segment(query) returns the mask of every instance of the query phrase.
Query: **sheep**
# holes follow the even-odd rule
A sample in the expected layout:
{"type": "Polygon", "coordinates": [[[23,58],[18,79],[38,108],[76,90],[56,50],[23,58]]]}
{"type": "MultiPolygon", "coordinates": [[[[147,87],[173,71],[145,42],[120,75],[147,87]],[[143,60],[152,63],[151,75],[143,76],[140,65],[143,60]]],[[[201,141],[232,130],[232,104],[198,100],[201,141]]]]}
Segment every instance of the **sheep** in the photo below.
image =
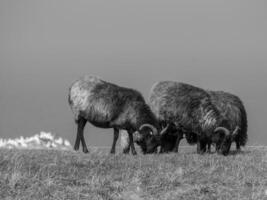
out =
{"type": "MultiPolygon", "coordinates": [[[[149,102],[152,110],[159,122],[160,126],[167,126],[171,127],[171,131],[168,130],[164,132],[167,135],[162,135],[160,140],[159,145],[164,145],[164,137],[174,136],[176,139],[173,151],[178,152],[180,140],[185,136],[189,144],[193,144],[197,143],[197,153],[204,153],[206,150],[206,145],[212,143],[216,144],[218,152],[227,155],[231,145],[231,138],[235,136],[236,133],[229,131],[229,126],[228,121],[224,120],[217,108],[212,103],[209,94],[204,90],[188,84],[171,81],[162,81],[154,84],[150,92],[149,102]]],[[[171,148],[172,148],[173,144],[169,144],[167,151],[171,148]]],[[[167,150],[162,147],[161,153],[167,150]]]]}
{"type": "Polygon", "coordinates": [[[93,125],[100,128],[114,128],[114,134],[112,146],[110,153],[114,154],[116,144],[119,134],[119,130],[125,130],[128,132],[129,140],[129,146],[124,151],[124,153],[129,153],[130,147],[134,156],[136,152],[133,141],[133,133],[138,131],[136,138],[141,142],[145,143],[146,135],[150,135],[151,133],[155,136],[159,134],[159,129],[157,120],[150,108],[146,103],[141,93],[133,89],[123,87],[104,81],[98,77],[94,76],[86,75],[74,82],[69,89],[68,102],[74,115],[75,121],[77,125],[77,133],[74,150],[79,150],[80,141],[81,142],[84,154],[88,152],[83,133],[86,123],[89,122],[93,125]]]}
{"type": "Polygon", "coordinates": [[[245,146],[245,145],[247,141],[247,116],[245,108],[243,103],[239,97],[230,93],[221,91],[206,91],[209,93],[212,104],[214,105],[223,117],[225,119],[226,119],[229,125],[229,130],[234,133],[233,134],[232,141],[236,142],[236,150],[239,151],[241,150],[241,146],[245,146]]]}
{"type": "MultiPolygon", "coordinates": [[[[220,113],[223,118],[227,123],[229,125],[229,129],[232,134],[231,141],[234,141],[236,144],[236,148],[237,152],[241,151],[241,146],[245,146],[245,145],[247,141],[247,116],[245,108],[243,104],[243,103],[239,97],[230,93],[222,91],[211,91],[207,90],[207,91],[210,96],[211,102],[216,108],[220,113]]],[[[208,152],[210,152],[211,144],[212,143],[207,143],[208,147],[208,152]]]]}

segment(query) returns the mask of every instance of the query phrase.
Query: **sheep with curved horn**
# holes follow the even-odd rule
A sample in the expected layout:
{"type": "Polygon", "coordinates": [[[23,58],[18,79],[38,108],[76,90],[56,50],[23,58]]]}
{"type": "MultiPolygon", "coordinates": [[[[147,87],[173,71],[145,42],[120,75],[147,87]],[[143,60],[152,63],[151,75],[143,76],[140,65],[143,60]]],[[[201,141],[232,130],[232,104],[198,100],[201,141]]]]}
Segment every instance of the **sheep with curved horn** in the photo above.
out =
{"type": "Polygon", "coordinates": [[[243,103],[239,97],[235,95],[228,92],[218,91],[206,91],[209,93],[212,104],[214,105],[227,122],[229,124],[229,128],[232,133],[232,141],[236,143],[236,147],[237,151],[241,151],[241,146],[245,146],[248,137],[247,134],[247,115],[244,104],[243,103]]]}
{"type": "MultiPolygon", "coordinates": [[[[174,145],[168,145],[175,148],[171,149],[176,152],[178,151],[179,144],[184,134],[189,144],[193,144],[197,143],[198,148],[197,149],[198,153],[204,153],[206,150],[206,144],[211,142],[216,143],[218,152],[220,152],[226,156],[229,152],[228,146],[232,144],[229,139],[231,134],[229,136],[229,126],[220,114],[216,107],[211,102],[209,94],[204,90],[188,84],[171,81],[162,81],[154,84],[151,90],[149,100],[151,108],[158,120],[160,125],[172,124],[172,131],[166,131],[164,135],[162,135],[161,140],[164,144],[164,137],[174,136],[177,140],[173,141],[174,145]],[[220,127],[222,127],[216,131],[215,130],[220,127]]],[[[165,151],[164,149],[160,151],[165,151]]]]}
{"type": "Polygon", "coordinates": [[[137,130],[139,135],[138,140],[145,143],[146,135],[150,135],[151,131],[155,137],[158,133],[159,127],[155,116],[145,101],[141,93],[133,89],[122,87],[102,80],[95,76],[84,76],[73,83],[70,88],[68,98],[69,104],[75,116],[75,120],[77,124],[77,134],[74,149],[78,150],[81,141],[84,154],[88,152],[83,133],[86,123],[89,122],[95,126],[101,128],[114,128],[114,134],[112,146],[110,153],[115,153],[115,147],[119,134],[119,130],[125,130],[128,132],[129,140],[129,147],[125,148],[123,153],[128,153],[131,147],[132,154],[137,154],[134,146],[133,133],[137,130]]]}

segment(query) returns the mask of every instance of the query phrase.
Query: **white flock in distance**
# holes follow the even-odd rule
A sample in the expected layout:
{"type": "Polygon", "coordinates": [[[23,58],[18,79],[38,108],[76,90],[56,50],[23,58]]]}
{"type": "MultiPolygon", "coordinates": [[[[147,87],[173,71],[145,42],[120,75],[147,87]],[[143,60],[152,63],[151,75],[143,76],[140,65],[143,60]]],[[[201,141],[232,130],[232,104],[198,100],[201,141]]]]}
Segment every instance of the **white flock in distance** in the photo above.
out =
{"type": "Polygon", "coordinates": [[[69,141],[60,137],[56,137],[52,134],[49,132],[45,132],[41,131],[40,133],[30,137],[26,137],[20,136],[19,138],[11,139],[4,139],[0,138],[0,148],[5,148],[12,149],[16,148],[21,149],[56,149],[65,150],[69,150],[73,149],[69,141]]]}

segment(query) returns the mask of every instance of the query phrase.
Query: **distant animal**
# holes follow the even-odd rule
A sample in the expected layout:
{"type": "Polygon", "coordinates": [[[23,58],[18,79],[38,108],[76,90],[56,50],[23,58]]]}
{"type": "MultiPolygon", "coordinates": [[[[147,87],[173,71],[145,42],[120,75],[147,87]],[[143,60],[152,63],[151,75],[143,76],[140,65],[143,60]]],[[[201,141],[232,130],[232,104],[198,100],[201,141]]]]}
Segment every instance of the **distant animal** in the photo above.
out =
{"type": "Polygon", "coordinates": [[[227,121],[223,119],[223,117],[218,110],[212,103],[208,92],[200,88],[188,84],[171,81],[162,81],[154,84],[150,92],[149,102],[152,110],[159,122],[160,126],[165,127],[171,127],[171,131],[165,131],[160,140],[154,140],[159,141],[159,145],[163,146],[168,143],[168,147],[162,148],[160,152],[169,151],[172,147],[174,152],[178,152],[180,140],[185,136],[189,144],[193,144],[197,143],[197,153],[204,153],[206,150],[206,145],[213,143],[216,144],[217,150],[220,153],[227,155],[229,152],[231,144],[231,138],[236,136],[229,130],[230,126],[227,121]],[[169,136],[176,137],[174,148],[170,141],[166,143],[164,142],[169,136]]]}
{"type": "MultiPolygon", "coordinates": [[[[132,154],[136,154],[136,152],[133,141],[133,133],[137,131],[136,136],[136,141],[146,144],[147,135],[153,134],[155,136],[159,134],[159,129],[157,120],[150,108],[146,103],[141,93],[133,89],[122,87],[102,80],[95,76],[89,76],[87,75],[74,82],[69,89],[68,100],[70,107],[74,114],[77,125],[77,134],[74,149],[78,150],[81,141],[84,154],[88,152],[83,133],[86,123],[89,122],[97,127],[104,128],[114,128],[114,134],[112,146],[110,153],[115,153],[115,147],[119,134],[119,130],[125,130],[128,132],[129,140],[129,146],[124,151],[124,153],[128,153],[131,147],[132,154]]],[[[146,145],[143,145],[143,149],[146,154],[146,145]]]]}

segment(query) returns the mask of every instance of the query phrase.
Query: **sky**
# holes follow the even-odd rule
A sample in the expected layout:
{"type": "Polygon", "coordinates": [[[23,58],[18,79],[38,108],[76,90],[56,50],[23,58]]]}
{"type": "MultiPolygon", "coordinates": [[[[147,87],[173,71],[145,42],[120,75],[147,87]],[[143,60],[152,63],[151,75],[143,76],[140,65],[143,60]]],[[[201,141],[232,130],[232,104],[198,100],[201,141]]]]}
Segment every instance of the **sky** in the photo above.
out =
{"type": "MultiPolygon", "coordinates": [[[[266,82],[267,70],[267,2],[263,0],[247,1],[228,0],[224,1],[212,0],[181,0],[177,1],[163,0],[108,1],[94,0],[89,1],[79,0],[74,1],[68,0],[49,0],[45,1],[35,0],[15,1],[1,0],[0,5],[0,138],[14,138],[20,136],[31,136],[42,131],[50,131],[59,136],[66,138],[73,144],[76,136],[76,128],[70,108],[67,101],[68,89],[72,82],[85,74],[96,75],[109,82],[139,90],[147,100],[150,89],[154,82],[162,80],[172,80],[189,83],[205,89],[226,91],[238,95],[244,103],[248,116],[248,145],[267,145],[267,134],[265,130],[267,111],[267,86],[266,82]]],[[[87,123],[85,131],[85,138],[88,145],[97,146],[111,146],[113,134],[113,129],[98,129],[87,123]]]]}

